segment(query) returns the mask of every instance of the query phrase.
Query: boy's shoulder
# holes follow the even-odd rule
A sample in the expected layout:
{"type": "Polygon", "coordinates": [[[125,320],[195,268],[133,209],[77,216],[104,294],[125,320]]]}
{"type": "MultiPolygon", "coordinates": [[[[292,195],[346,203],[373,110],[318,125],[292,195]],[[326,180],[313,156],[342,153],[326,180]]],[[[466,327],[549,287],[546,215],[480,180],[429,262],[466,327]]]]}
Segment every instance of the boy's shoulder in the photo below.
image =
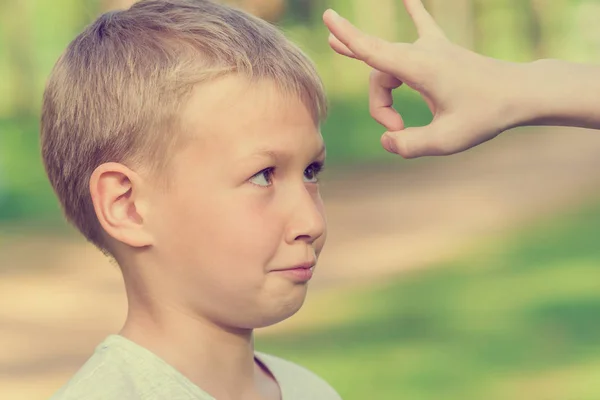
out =
{"type": "Polygon", "coordinates": [[[110,400],[114,399],[149,400],[161,399],[184,400],[194,399],[203,400],[215,400],[182,376],[173,368],[149,351],[133,344],[125,339],[117,335],[111,335],[95,348],[95,352],[69,381],[49,400],[110,400]]]}
{"type": "MultiPolygon", "coordinates": [[[[167,399],[172,400],[214,400],[214,398],[203,391],[163,360],[148,350],[119,335],[111,335],[98,345],[94,353],[73,377],[49,400],[110,400],[114,399],[145,400],[167,399]]],[[[272,373],[279,384],[283,400],[341,400],[341,398],[329,384],[306,368],[272,355],[256,352],[256,357],[272,373]]]]}
{"type": "Polygon", "coordinates": [[[279,384],[283,399],[300,400],[308,399],[313,400],[341,400],[340,395],[323,379],[309,370],[299,365],[275,356],[259,352],[255,352],[257,359],[268,368],[279,384]]]}

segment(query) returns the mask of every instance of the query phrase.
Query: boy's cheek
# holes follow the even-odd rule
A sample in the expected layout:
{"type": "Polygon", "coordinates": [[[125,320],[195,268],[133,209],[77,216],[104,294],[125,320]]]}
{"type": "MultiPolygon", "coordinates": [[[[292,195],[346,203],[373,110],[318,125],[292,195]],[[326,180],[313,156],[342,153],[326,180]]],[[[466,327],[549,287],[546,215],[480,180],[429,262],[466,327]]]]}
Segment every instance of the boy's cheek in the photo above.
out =
{"type": "Polygon", "coordinates": [[[326,228],[322,236],[317,239],[314,246],[315,248],[315,252],[318,258],[319,255],[326,243],[327,237],[327,230],[326,228]]]}

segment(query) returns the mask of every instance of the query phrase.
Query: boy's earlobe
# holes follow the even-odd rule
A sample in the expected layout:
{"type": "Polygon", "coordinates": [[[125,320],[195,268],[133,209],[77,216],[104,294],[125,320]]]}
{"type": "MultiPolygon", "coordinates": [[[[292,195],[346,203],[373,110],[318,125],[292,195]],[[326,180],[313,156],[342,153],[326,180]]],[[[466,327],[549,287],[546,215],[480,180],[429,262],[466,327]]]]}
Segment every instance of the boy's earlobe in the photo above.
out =
{"type": "Polygon", "coordinates": [[[142,196],[142,179],[133,171],[120,163],[106,163],[97,167],[91,176],[89,189],[96,214],[100,224],[106,233],[114,239],[126,245],[137,248],[152,245],[152,236],[143,220],[146,213],[142,196]]]}

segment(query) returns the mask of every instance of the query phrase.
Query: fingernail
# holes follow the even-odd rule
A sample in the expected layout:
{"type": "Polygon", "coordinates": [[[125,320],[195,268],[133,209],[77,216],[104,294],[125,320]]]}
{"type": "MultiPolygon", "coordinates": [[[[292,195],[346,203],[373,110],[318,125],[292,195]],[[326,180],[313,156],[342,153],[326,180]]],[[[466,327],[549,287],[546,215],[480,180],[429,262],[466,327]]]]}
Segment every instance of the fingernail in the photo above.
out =
{"type": "Polygon", "coordinates": [[[331,9],[330,10],[333,17],[334,18],[338,20],[342,19],[341,18],[341,17],[335,10],[331,9]]]}
{"type": "Polygon", "coordinates": [[[389,134],[385,134],[383,138],[384,146],[387,151],[398,154],[397,153],[397,149],[395,141],[389,134]]]}

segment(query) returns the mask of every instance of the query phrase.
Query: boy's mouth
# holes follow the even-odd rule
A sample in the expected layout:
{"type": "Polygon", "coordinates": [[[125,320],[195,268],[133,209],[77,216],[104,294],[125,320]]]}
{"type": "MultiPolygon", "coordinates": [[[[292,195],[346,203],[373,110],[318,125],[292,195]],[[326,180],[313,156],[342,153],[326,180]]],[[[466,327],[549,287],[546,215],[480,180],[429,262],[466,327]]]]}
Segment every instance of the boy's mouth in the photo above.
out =
{"type": "Polygon", "coordinates": [[[307,282],[312,278],[314,270],[315,264],[314,260],[309,262],[305,262],[291,267],[273,270],[271,272],[277,273],[295,281],[302,282],[307,282]]]}

